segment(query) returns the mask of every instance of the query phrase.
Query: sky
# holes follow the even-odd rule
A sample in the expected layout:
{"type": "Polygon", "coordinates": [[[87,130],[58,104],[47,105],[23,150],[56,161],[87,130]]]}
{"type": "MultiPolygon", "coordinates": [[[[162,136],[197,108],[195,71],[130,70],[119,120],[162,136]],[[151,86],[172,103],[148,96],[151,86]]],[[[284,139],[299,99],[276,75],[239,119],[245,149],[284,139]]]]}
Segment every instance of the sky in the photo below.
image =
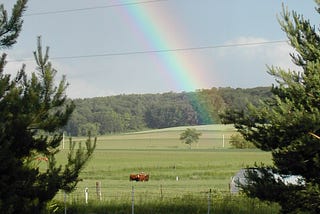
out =
{"type": "MultiPolygon", "coordinates": [[[[33,52],[36,48],[37,37],[41,35],[42,45],[50,47],[50,58],[53,66],[58,72],[56,77],[58,82],[64,74],[69,84],[67,95],[71,98],[85,98],[107,96],[122,94],[136,94],[193,91],[200,89],[209,89],[213,87],[251,88],[261,86],[269,86],[276,81],[267,72],[267,66],[277,66],[287,69],[297,69],[293,64],[289,55],[294,50],[288,45],[286,35],[281,29],[277,19],[281,17],[282,5],[301,14],[313,24],[318,26],[314,0],[288,0],[284,1],[276,0],[117,0],[29,0],[27,9],[24,16],[24,25],[17,43],[11,49],[1,50],[8,54],[5,72],[15,74],[24,62],[28,73],[34,72],[36,67],[33,57],[33,52]]],[[[1,0],[5,8],[10,11],[15,1],[11,0],[1,0]]]]}

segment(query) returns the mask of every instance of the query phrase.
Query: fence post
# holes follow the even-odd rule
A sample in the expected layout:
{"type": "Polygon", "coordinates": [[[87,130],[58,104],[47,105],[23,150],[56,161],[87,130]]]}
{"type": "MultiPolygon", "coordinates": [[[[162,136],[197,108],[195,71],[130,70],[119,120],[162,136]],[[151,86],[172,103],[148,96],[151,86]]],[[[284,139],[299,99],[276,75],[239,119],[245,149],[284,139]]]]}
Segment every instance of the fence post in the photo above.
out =
{"type": "Polygon", "coordinates": [[[210,189],[208,193],[208,212],[206,213],[210,214],[211,200],[211,194],[212,190],[210,189]]]}
{"type": "Polygon", "coordinates": [[[134,186],[132,186],[132,212],[130,213],[134,214],[134,186]]]}
{"type": "Polygon", "coordinates": [[[102,182],[98,181],[96,183],[96,192],[98,200],[102,201],[101,200],[102,198],[101,189],[101,183],[102,182]]]}
{"type": "Polygon", "coordinates": [[[63,190],[64,194],[64,214],[67,214],[67,210],[66,199],[66,192],[64,191],[63,190]]]}
{"type": "Polygon", "coordinates": [[[86,186],[85,191],[85,203],[88,204],[88,188],[86,186]]]}

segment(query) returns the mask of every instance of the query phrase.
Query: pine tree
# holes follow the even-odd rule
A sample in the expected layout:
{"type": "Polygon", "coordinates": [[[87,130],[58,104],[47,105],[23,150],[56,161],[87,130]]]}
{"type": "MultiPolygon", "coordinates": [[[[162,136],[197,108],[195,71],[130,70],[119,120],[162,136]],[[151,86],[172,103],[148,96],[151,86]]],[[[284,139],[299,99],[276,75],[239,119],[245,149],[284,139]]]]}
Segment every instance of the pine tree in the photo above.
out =
{"type": "MultiPolygon", "coordinates": [[[[63,167],[56,163],[55,156],[59,151],[59,146],[62,139],[61,129],[65,126],[75,107],[73,102],[68,101],[65,92],[68,85],[64,76],[56,87],[55,82],[55,76],[57,72],[49,61],[49,47],[43,52],[40,38],[38,38],[37,50],[34,54],[38,69],[29,78],[26,73],[24,64],[14,78],[4,72],[6,54],[3,54],[0,60],[0,213],[40,213],[45,209],[46,203],[52,199],[60,189],[69,192],[74,189],[79,180],[79,173],[94,151],[96,139],[88,138],[85,149],[79,143],[79,149],[75,149],[75,142],[70,141],[70,148],[67,164],[63,167]],[[38,158],[48,161],[46,170],[39,170],[38,158]]],[[[22,26],[22,15],[28,1],[19,0],[14,6],[10,20],[2,4],[0,8],[1,12],[0,21],[0,49],[9,48],[15,43],[22,26]]]]}
{"type": "MultiPolygon", "coordinates": [[[[284,6],[279,22],[287,36],[291,46],[297,51],[291,55],[294,63],[301,68],[301,71],[287,70],[277,67],[269,67],[269,73],[274,76],[277,82],[272,88],[273,98],[264,102],[258,107],[249,104],[246,110],[229,110],[223,116],[224,123],[232,122],[242,135],[262,150],[272,152],[274,166],[258,166],[260,173],[248,171],[249,185],[243,186],[245,193],[252,197],[257,197],[263,200],[278,202],[281,206],[283,213],[297,213],[301,212],[314,213],[320,213],[320,141],[318,137],[320,133],[320,43],[319,30],[301,15],[289,11],[284,6]],[[274,173],[282,175],[297,175],[303,178],[298,185],[287,185],[283,179],[275,179],[274,173]]],[[[320,12],[320,1],[316,1],[318,14],[320,12]]]]}
{"type": "Polygon", "coordinates": [[[22,28],[23,21],[22,19],[22,15],[26,8],[27,2],[27,0],[18,0],[14,6],[12,11],[13,12],[9,20],[7,12],[4,8],[3,4],[0,4],[0,49],[4,48],[8,48],[15,44],[20,32],[21,32],[22,28]]]}

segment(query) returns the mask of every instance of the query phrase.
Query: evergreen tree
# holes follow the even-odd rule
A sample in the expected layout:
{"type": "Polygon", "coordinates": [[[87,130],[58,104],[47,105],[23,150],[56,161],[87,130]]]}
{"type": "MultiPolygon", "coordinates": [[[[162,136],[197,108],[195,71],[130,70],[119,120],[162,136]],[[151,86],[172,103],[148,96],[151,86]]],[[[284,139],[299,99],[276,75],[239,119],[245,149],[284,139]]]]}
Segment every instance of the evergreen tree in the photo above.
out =
{"type": "Polygon", "coordinates": [[[22,25],[23,21],[22,19],[22,15],[26,8],[27,0],[18,0],[14,6],[13,8],[11,17],[9,19],[8,16],[7,12],[4,8],[4,4],[0,4],[0,49],[12,47],[11,46],[16,43],[16,39],[17,39],[22,29],[22,25]]]}
{"type": "MultiPolygon", "coordinates": [[[[55,159],[62,137],[61,130],[66,124],[75,107],[73,103],[67,103],[65,92],[67,85],[65,77],[55,87],[55,79],[56,71],[49,61],[48,49],[43,53],[39,37],[37,50],[34,54],[37,65],[37,71],[32,74],[30,79],[26,74],[24,65],[14,78],[4,72],[6,54],[3,54],[0,60],[0,213],[39,213],[43,211],[47,202],[51,200],[60,189],[69,192],[74,189],[79,180],[78,176],[81,170],[94,151],[96,141],[92,142],[90,136],[86,143],[86,148],[79,147],[79,149],[75,149],[75,143],[70,141],[70,149],[67,164],[63,167],[57,164],[55,159]],[[47,160],[47,167],[44,171],[39,169],[39,160],[47,160]]],[[[9,20],[2,4],[0,8],[1,12],[0,21],[0,49],[9,48],[15,43],[22,26],[22,17],[27,1],[19,0],[14,6],[11,18],[9,20]]]]}
{"type": "MultiPolygon", "coordinates": [[[[265,151],[271,151],[274,164],[273,166],[258,166],[260,173],[248,171],[249,185],[243,186],[244,192],[251,196],[265,200],[278,202],[281,206],[283,213],[320,213],[320,142],[318,137],[320,132],[320,42],[319,29],[311,25],[310,21],[293,11],[292,14],[284,7],[279,22],[283,30],[288,36],[291,45],[297,52],[291,55],[294,63],[301,68],[302,72],[282,69],[278,67],[269,67],[269,73],[275,77],[277,82],[271,89],[274,96],[272,99],[262,102],[259,108],[249,104],[245,110],[229,110],[223,115],[224,123],[232,122],[245,139],[251,141],[259,148],[265,151]],[[297,185],[284,183],[285,175],[296,175],[302,178],[297,185]],[[274,173],[280,174],[282,178],[277,178],[274,173]]],[[[317,0],[317,10],[320,14],[320,1],[317,0]]]]}

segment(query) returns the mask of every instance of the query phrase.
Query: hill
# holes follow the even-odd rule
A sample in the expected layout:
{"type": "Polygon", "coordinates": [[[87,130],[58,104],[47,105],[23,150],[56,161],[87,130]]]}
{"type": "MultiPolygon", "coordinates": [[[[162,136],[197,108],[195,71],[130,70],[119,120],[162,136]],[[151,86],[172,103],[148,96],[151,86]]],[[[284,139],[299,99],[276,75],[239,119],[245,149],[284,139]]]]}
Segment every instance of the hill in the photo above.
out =
{"type": "Polygon", "coordinates": [[[244,109],[247,102],[258,104],[259,100],[266,99],[271,96],[270,87],[259,87],[250,89],[216,88],[198,90],[194,92],[186,92],[176,93],[172,92],[160,94],[136,94],[89,98],[83,99],[75,99],[72,101],[76,104],[76,109],[64,131],[69,135],[76,136],[81,136],[85,135],[90,131],[95,135],[141,131],[149,129],[155,129],[172,127],[201,125],[216,124],[220,123],[219,113],[223,111],[227,108],[233,108],[244,109]]]}

